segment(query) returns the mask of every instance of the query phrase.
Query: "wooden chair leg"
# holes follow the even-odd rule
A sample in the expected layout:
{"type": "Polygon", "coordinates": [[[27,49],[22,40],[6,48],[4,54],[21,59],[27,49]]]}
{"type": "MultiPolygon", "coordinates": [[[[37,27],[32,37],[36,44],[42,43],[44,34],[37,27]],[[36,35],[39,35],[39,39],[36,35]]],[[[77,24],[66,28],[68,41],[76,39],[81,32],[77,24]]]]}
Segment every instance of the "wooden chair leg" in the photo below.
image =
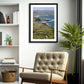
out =
{"type": "Polygon", "coordinates": [[[67,84],[67,82],[65,83],[67,84]]]}
{"type": "Polygon", "coordinates": [[[52,84],[52,81],[50,81],[50,84],[52,84]]]}
{"type": "Polygon", "coordinates": [[[23,84],[22,78],[21,80],[21,84],[23,84]]]}

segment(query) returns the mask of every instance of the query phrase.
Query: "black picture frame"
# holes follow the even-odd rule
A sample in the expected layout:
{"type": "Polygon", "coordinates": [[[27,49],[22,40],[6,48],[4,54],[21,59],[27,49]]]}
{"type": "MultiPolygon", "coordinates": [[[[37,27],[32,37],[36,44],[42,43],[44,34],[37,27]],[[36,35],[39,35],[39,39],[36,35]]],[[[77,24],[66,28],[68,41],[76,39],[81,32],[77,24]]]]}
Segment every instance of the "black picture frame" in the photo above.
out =
{"type": "Polygon", "coordinates": [[[57,43],[58,41],[58,3],[30,3],[29,6],[29,42],[32,43],[57,43]],[[41,19],[41,16],[43,18],[42,15],[43,13],[43,15],[46,14],[46,16],[48,11],[48,16],[47,16],[48,18],[50,13],[52,18],[53,16],[54,18],[54,19],[41,19]],[[49,24],[48,26],[46,23],[50,22],[51,20],[52,22],[54,25],[55,26],[49,24]],[[43,29],[45,30],[41,29],[42,28],[41,27],[46,29],[43,29]],[[42,23],[43,20],[45,23],[42,23]],[[36,15],[39,14],[40,16],[36,15]],[[38,30],[40,28],[41,30],[38,30]],[[52,28],[53,27],[55,28],[52,28]]]}

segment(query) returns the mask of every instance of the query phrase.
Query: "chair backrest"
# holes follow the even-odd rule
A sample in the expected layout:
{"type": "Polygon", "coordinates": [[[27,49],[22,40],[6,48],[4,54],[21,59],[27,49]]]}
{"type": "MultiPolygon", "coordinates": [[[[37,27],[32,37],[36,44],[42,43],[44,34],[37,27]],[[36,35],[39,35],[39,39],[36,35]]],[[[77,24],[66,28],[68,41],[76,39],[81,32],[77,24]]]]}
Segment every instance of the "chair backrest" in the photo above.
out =
{"type": "MultiPolygon", "coordinates": [[[[50,73],[51,72],[50,67],[59,69],[63,69],[66,70],[66,68],[68,60],[68,53],[66,52],[40,52],[36,54],[36,57],[34,67],[34,72],[45,72],[50,73]]],[[[59,70],[54,70],[53,72],[60,75],[64,77],[65,73],[66,72],[57,71],[59,70]]]]}

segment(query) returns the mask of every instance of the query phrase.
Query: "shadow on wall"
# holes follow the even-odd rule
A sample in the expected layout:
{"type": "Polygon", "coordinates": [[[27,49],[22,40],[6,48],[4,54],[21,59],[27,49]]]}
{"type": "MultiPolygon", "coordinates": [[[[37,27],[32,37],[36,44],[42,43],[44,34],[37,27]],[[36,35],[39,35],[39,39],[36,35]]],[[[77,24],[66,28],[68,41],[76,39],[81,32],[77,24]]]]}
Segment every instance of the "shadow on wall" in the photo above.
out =
{"type": "Polygon", "coordinates": [[[81,83],[84,84],[84,60],[83,58],[81,65],[81,83]]]}

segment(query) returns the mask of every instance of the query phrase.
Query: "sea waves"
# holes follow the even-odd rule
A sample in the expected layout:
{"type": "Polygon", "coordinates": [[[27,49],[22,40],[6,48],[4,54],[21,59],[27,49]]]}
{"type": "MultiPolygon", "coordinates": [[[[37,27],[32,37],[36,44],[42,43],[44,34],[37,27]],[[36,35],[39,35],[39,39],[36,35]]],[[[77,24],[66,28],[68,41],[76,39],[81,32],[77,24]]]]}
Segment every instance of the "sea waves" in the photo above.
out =
{"type": "Polygon", "coordinates": [[[40,15],[42,16],[37,15],[34,17],[41,17],[39,18],[49,19],[49,21],[35,21],[37,22],[45,24],[53,28],[54,28],[54,15],[42,15],[44,16],[40,15]]]}

